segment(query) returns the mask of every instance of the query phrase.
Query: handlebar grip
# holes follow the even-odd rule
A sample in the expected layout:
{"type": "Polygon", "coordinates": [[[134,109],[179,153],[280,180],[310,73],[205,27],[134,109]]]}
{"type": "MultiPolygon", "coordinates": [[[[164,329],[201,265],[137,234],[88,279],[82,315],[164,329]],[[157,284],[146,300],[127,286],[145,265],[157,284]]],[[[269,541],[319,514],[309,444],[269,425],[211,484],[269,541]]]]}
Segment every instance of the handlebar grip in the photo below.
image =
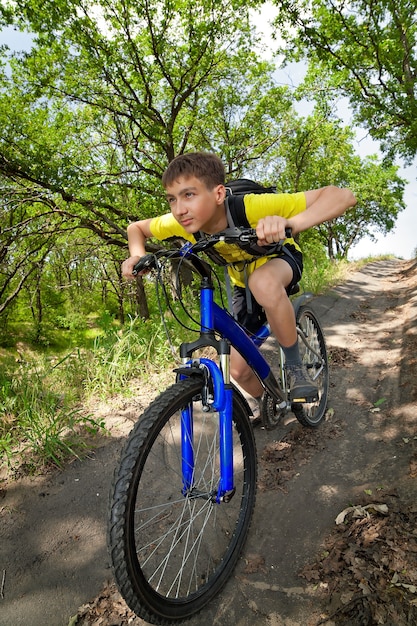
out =
{"type": "MultiPolygon", "coordinates": [[[[243,236],[240,238],[243,240],[247,239],[250,240],[257,240],[256,229],[252,228],[247,228],[243,229],[243,236]]],[[[292,236],[292,228],[290,227],[286,227],[285,230],[285,238],[291,238],[292,236]]]]}
{"type": "MultiPolygon", "coordinates": [[[[243,232],[240,238],[243,241],[256,241],[257,238],[256,229],[250,228],[245,229],[247,228],[243,229],[243,232]]],[[[286,227],[285,230],[285,238],[291,238],[292,236],[292,228],[290,227],[286,227]]],[[[283,239],[282,241],[279,243],[283,243],[283,239]]]]}
{"type": "Polygon", "coordinates": [[[131,273],[135,276],[140,272],[144,270],[146,270],[154,268],[156,264],[156,260],[155,255],[151,254],[146,254],[148,255],[143,256],[135,265],[131,273]]]}

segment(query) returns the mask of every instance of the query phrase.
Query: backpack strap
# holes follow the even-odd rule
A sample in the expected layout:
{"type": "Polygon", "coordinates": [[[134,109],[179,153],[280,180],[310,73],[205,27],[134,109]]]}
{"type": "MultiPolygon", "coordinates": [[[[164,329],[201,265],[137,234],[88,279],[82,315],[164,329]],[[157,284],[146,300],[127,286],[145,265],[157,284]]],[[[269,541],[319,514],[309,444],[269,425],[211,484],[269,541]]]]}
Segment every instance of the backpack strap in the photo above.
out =
{"type": "MultiPolygon", "coordinates": [[[[226,208],[229,227],[239,226],[237,227],[251,227],[247,217],[244,202],[244,196],[231,195],[231,196],[226,197],[226,208]]],[[[260,246],[255,243],[249,243],[245,244],[239,244],[241,248],[250,254],[255,258],[263,256],[268,256],[277,252],[280,247],[280,243],[276,243],[266,246],[260,246]]]]}
{"type": "Polygon", "coordinates": [[[238,226],[246,228],[250,228],[250,224],[247,217],[244,202],[244,195],[227,195],[225,200],[228,223],[230,227],[238,226]]]}

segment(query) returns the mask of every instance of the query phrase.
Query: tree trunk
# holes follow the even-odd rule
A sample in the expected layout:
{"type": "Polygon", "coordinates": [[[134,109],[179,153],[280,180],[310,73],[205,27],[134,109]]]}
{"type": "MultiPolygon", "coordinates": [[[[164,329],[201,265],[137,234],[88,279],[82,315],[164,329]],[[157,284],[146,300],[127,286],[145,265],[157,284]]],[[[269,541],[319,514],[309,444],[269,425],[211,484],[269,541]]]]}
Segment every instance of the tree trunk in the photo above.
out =
{"type": "Polygon", "coordinates": [[[124,326],[125,320],[124,308],[124,304],[123,293],[119,293],[117,294],[118,302],[118,318],[122,326],[124,326]]]}
{"type": "Polygon", "coordinates": [[[332,241],[332,239],[330,236],[327,241],[327,245],[328,255],[330,260],[334,260],[333,239],[332,241]]]}
{"type": "Polygon", "coordinates": [[[136,281],[137,288],[136,291],[136,299],[138,307],[138,313],[141,318],[145,319],[149,319],[149,310],[143,281],[142,276],[137,276],[136,281]]]}

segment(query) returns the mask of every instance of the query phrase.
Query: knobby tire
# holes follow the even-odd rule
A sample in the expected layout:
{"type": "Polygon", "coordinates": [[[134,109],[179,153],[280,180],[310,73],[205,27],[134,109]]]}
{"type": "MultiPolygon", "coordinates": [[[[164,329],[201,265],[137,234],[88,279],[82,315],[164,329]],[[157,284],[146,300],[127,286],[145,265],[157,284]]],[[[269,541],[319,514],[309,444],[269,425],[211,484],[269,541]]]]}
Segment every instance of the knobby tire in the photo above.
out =
{"type": "Polygon", "coordinates": [[[297,313],[297,326],[302,329],[309,345],[314,351],[310,350],[301,339],[299,335],[298,341],[301,358],[310,376],[318,386],[318,401],[311,403],[293,403],[292,410],[299,422],[304,426],[315,427],[319,425],[325,415],[327,407],[329,383],[329,374],[328,357],[324,335],[319,321],[313,310],[308,306],[301,306],[297,313]],[[315,355],[314,352],[318,353],[320,358],[315,355]]]}
{"type": "Polygon", "coordinates": [[[234,470],[236,493],[229,503],[214,503],[208,494],[217,492],[219,472],[218,413],[201,411],[201,379],[188,378],[176,383],[166,390],[147,408],[134,427],[125,445],[114,479],[110,506],[109,547],[115,579],[121,593],[129,607],[141,618],[151,623],[163,625],[186,620],[199,611],[220,591],[234,570],[248,533],[255,503],[257,470],[256,447],[246,405],[238,393],[233,393],[234,470]],[[180,408],[191,404],[193,409],[195,470],[194,475],[195,494],[182,495],[180,435],[180,408]]]}

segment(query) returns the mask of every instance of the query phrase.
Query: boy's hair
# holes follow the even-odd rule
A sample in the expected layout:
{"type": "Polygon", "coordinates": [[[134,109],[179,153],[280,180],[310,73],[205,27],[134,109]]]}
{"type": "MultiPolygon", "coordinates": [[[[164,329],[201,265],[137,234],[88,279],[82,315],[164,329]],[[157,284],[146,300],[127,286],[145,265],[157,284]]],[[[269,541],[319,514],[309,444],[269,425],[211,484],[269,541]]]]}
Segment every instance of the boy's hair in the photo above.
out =
{"type": "Polygon", "coordinates": [[[225,185],[225,170],[224,165],[220,158],[211,153],[201,152],[193,152],[180,155],[174,158],[169,164],[162,177],[162,183],[165,189],[171,185],[180,177],[189,177],[194,176],[203,182],[206,186],[210,190],[220,184],[225,185]]]}

